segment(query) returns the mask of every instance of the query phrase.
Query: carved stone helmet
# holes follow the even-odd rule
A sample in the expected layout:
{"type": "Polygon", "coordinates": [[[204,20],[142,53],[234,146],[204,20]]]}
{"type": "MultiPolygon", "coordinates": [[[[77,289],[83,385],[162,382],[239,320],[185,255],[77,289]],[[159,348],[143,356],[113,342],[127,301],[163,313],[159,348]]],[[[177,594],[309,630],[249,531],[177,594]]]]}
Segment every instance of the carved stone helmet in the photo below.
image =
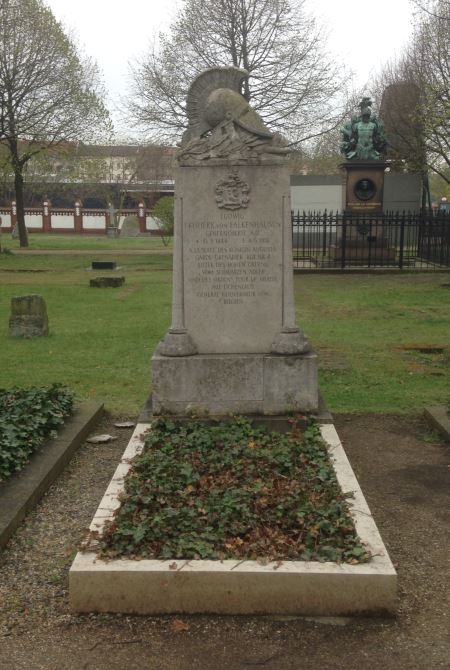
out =
{"type": "Polygon", "coordinates": [[[187,97],[186,109],[189,125],[183,136],[183,144],[196,137],[200,137],[227,119],[233,120],[248,131],[269,139],[273,135],[264,124],[260,116],[253,110],[240,92],[243,81],[249,77],[248,71],[234,67],[218,67],[206,70],[196,77],[190,86],[187,97]]]}

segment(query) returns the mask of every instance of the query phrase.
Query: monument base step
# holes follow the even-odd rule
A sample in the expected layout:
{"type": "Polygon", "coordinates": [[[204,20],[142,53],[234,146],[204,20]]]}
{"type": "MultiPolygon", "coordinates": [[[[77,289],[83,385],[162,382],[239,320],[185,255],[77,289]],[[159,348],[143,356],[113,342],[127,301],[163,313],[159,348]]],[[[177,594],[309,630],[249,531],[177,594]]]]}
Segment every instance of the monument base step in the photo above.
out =
{"type": "Polygon", "coordinates": [[[248,415],[285,415],[293,412],[314,413],[319,409],[319,398],[317,372],[317,356],[314,352],[298,355],[252,354],[204,354],[181,357],[162,356],[157,350],[152,359],[152,376],[153,380],[152,409],[153,415],[203,415],[222,416],[232,413],[248,415]]]}
{"type": "MultiPolygon", "coordinates": [[[[270,415],[252,414],[247,416],[253,426],[264,427],[269,431],[277,431],[283,433],[288,432],[292,430],[291,415],[270,415]]],[[[314,419],[318,422],[324,425],[333,423],[333,418],[324,401],[322,395],[319,390],[319,406],[317,411],[306,413],[298,419],[300,424],[306,425],[310,419],[314,419]]],[[[138,423],[151,423],[156,417],[153,412],[153,408],[152,393],[139,414],[138,423]]],[[[184,414],[175,415],[171,414],[170,416],[172,420],[183,423],[192,421],[192,416],[184,414]]],[[[215,416],[203,416],[195,419],[207,423],[215,420],[215,416]]],[[[227,417],[221,417],[222,421],[233,420],[232,416],[227,417]]]]}

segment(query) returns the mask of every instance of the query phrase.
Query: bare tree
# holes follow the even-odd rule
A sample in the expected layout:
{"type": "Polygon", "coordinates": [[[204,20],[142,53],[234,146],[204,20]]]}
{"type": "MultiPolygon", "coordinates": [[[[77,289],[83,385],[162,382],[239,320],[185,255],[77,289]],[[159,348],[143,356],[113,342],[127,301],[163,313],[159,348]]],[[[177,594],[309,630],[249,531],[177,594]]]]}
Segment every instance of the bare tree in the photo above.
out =
{"type": "Polygon", "coordinates": [[[0,0],[0,143],[7,148],[9,161],[14,178],[20,246],[29,246],[25,224],[23,200],[24,167],[33,156],[65,141],[77,141],[89,136],[91,142],[96,130],[106,130],[109,116],[102,102],[102,92],[96,67],[91,61],[80,56],[73,40],[66,34],[49,9],[41,0],[0,0]]]}
{"type": "Polygon", "coordinates": [[[448,30],[450,23],[450,4],[444,0],[440,0],[434,4],[435,15],[425,14],[420,24],[405,61],[405,70],[410,80],[415,81],[421,92],[421,102],[422,120],[426,142],[427,159],[430,168],[450,184],[450,47],[448,30]]]}
{"type": "Polygon", "coordinates": [[[159,35],[159,42],[150,49],[149,53],[134,64],[131,71],[131,95],[129,99],[130,119],[158,138],[172,141],[181,134],[186,125],[184,106],[188,85],[199,72],[210,67],[233,65],[248,70],[250,77],[242,93],[269,126],[285,135],[293,144],[314,136],[340,123],[342,109],[337,101],[345,87],[345,72],[324,51],[325,35],[315,19],[306,13],[303,0],[185,0],[169,35],[159,35]]]}
{"type": "Polygon", "coordinates": [[[436,0],[432,2],[419,2],[413,3],[421,10],[416,13],[416,28],[412,38],[399,59],[385,67],[374,86],[381,104],[381,113],[385,124],[389,146],[389,155],[395,166],[421,173],[424,187],[422,205],[430,204],[429,172],[435,172],[450,185],[450,49],[448,35],[450,20],[450,2],[446,0],[436,0]]]}
{"type": "Polygon", "coordinates": [[[450,0],[411,0],[412,4],[419,12],[428,14],[428,15],[445,21],[446,19],[448,22],[448,17],[446,16],[446,12],[450,7],[450,0]]]}

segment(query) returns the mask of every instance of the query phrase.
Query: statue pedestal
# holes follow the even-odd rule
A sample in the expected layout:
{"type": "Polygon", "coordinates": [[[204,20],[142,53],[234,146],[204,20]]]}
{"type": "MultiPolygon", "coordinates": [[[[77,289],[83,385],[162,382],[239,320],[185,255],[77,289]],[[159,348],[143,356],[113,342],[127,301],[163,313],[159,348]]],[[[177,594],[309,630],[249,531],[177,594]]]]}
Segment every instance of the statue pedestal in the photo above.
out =
{"type": "Polygon", "coordinates": [[[395,262],[395,250],[390,248],[383,221],[383,193],[385,169],[387,164],[383,161],[373,161],[353,160],[340,165],[346,172],[344,200],[344,216],[336,244],[332,246],[330,251],[331,257],[337,264],[343,263],[347,265],[387,265],[395,262]]]}
{"type": "Polygon", "coordinates": [[[341,164],[346,173],[344,209],[346,214],[382,214],[383,210],[383,198],[384,176],[387,163],[383,161],[368,161],[354,160],[341,164]]]}

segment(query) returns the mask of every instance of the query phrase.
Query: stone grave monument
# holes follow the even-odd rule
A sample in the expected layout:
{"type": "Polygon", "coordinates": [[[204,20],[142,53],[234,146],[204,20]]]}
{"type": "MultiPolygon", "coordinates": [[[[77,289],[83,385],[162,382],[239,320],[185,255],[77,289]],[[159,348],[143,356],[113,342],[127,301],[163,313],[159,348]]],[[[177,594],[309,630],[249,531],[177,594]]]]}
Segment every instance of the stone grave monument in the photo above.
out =
{"type": "Polygon", "coordinates": [[[385,264],[395,261],[395,251],[391,248],[382,222],[384,177],[387,164],[383,159],[387,144],[383,125],[380,119],[372,113],[370,98],[364,97],[360,103],[360,114],[352,118],[341,130],[343,139],[340,150],[348,160],[340,166],[345,171],[344,195],[345,241],[342,240],[343,232],[331,252],[335,261],[341,261],[343,252],[349,264],[368,264],[385,264]]]}
{"type": "Polygon", "coordinates": [[[152,414],[201,415],[224,415],[231,413],[274,415],[295,411],[312,412],[318,409],[317,361],[308,341],[296,324],[294,307],[290,187],[286,149],[278,136],[272,134],[240,93],[247,72],[236,67],[207,69],[194,80],[189,90],[186,109],[189,124],[178,152],[176,174],[172,325],[152,358],[152,414]]]}
{"type": "Polygon", "coordinates": [[[138,217],[135,215],[129,215],[124,218],[121,229],[120,234],[123,237],[138,237],[140,234],[140,229],[138,217]]]}
{"type": "Polygon", "coordinates": [[[9,336],[14,337],[32,338],[49,335],[48,318],[45,300],[41,296],[32,294],[32,295],[19,296],[11,298],[11,310],[9,322],[9,336]]]}

